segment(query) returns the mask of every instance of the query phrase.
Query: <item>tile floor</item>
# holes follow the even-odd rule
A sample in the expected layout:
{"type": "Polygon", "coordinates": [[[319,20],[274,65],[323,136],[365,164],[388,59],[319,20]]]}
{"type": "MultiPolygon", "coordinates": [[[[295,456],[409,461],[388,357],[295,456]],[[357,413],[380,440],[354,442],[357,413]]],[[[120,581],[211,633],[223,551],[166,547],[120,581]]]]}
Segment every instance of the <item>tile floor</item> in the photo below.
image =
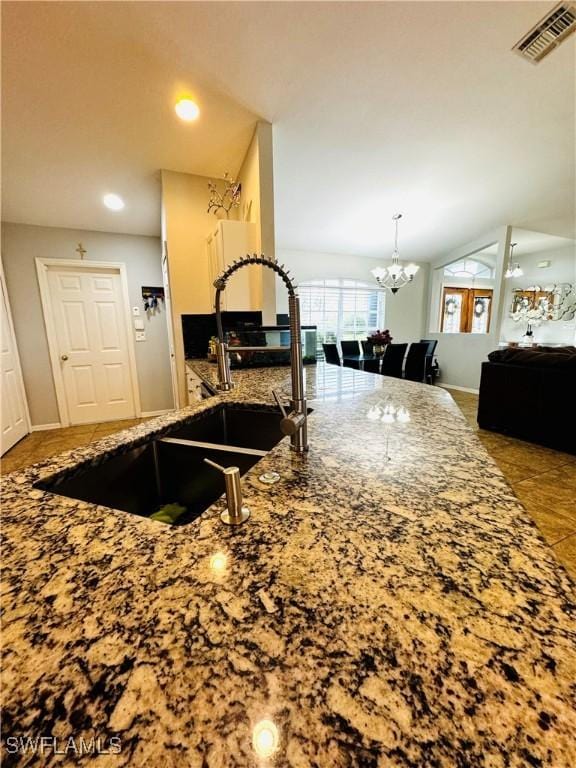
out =
{"type": "Polygon", "coordinates": [[[33,432],[19,442],[1,458],[1,472],[4,474],[35,463],[57,454],[83,446],[100,439],[106,436],[148,420],[149,419],[130,419],[119,421],[73,426],[68,428],[33,432]]]}
{"type": "Polygon", "coordinates": [[[452,396],[489,453],[494,459],[550,546],[554,549],[557,557],[575,581],[576,579],[576,456],[546,448],[495,433],[479,429],[476,420],[478,396],[474,394],[450,390],[452,396]]]}
{"type": "MultiPolygon", "coordinates": [[[[572,577],[576,580],[576,457],[490,432],[479,430],[476,422],[477,396],[469,393],[450,390],[452,396],[488,451],[496,461],[546,540],[572,577]]],[[[71,427],[63,429],[32,433],[11,449],[1,460],[1,470],[3,474],[34,463],[53,455],[87,444],[107,435],[134,425],[147,419],[121,421],[71,427]]]]}

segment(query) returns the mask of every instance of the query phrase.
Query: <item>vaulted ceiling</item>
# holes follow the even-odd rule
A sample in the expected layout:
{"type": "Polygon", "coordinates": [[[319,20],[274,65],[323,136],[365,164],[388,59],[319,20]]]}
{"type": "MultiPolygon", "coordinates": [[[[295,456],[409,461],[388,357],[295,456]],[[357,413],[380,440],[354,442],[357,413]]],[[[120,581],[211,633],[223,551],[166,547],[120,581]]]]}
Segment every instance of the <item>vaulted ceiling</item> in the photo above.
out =
{"type": "Polygon", "coordinates": [[[216,176],[238,168],[258,118],[273,122],[277,248],[378,256],[388,254],[393,236],[392,213],[403,212],[400,239],[402,257],[428,260],[504,223],[570,238],[575,235],[575,36],[534,67],[509,49],[553,4],[545,2],[474,2],[264,3],[140,2],[4,3],[3,8],[3,218],[9,221],[146,234],[159,233],[159,168],[216,176]],[[180,123],[172,111],[175,97],[187,90],[200,104],[201,116],[194,124],[180,123]],[[120,215],[102,208],[101,195],[112,190],[124,196],[127,206],[120,215]]]}

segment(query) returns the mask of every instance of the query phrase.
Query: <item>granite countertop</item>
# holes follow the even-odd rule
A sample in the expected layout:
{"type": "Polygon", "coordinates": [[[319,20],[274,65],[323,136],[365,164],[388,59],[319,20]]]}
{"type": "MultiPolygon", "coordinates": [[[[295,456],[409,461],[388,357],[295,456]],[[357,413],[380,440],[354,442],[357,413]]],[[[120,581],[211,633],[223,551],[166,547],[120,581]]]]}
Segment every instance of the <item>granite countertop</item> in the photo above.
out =
{"type": "MultiPolygon", "coordinates": [[[[576,638],[571,582],[446,390],[322,364],[305,369],[313,414],[309,418],[310,455],[294,456],[286,438],[242,479],[251,519],[236,529],[221,524],[221,501],[187,526],[175,527],[38,490],[33,483],[144,440],[221,401],[269,402],[272,386],[289,393],[289,368],[234,371],[236,389],[3,478],[4,737],[120,738],[121,752],[95,757],[102,766],[189,766],[200,768],[275,766],[333,768],[574,766],[576,638]],[[411,422],[389,426],[389,462],[385,462],[385,424],[371,419],[374,405],[386,398],[410,411],[411,422]],[[265,487],[257,478],[267,468],[281,474],[279,484],[265,487]]],[[[44,754],[4,755],[6,765],[76,765],[78,757],[44,754]]],[[[213,383],[215,367],[196,361],[193,369],[213,383]]]]}

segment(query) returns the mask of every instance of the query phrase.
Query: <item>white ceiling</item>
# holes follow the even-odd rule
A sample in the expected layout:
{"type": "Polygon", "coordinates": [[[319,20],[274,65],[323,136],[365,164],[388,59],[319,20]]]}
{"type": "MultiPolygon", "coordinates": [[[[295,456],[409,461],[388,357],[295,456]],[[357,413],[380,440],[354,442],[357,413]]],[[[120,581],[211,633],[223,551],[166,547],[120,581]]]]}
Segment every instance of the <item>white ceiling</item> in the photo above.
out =
{"type": "Polygon", "coordinates": [[[575,36],[535,67],[511,53],[510,48],[553,4],[548,2],[218,3],[87,3],[3,3],[5,220],[152,234],[158,232],[159,167],[212,175],[237,169],[258,115],[274,124],[276,229],[278,248],[376,256],[388,256],[393,241],[392,213],[401,211],[400,247],[402,259],[432,259],[503,224],[570,237],[575,235],[575,36]],[[180,83],[193,90],[203,112],[197,124],[183,125],[173,116],[172,103],[180,83]],[[100,194],[110,190],[125,195],[128,209],[116,216],[100,208],[100,194]]]}
{"type": "Polygon", "coordinates": [[[194,24],[188,22],[170,33],[154,23],[154,2],[146,10],[146,3],[2,2],[3,122],[3,220],[136,234],[158,235],[160,231],[160,168],[221,177],[226,170],[236,173],[252,137],[257,116],[232,97],[203,70],[188,61],[187,50],[194,38],[194,24]],[[192,95],[202,107],[202,116],[196,123],[184,123],[175,116],[174,103],[182,94],[192,95]],[[120,213],[109,212],[100,201],[108,191],[122,195],[127,207],[120,213]]]}
{"type": "Polygon", "coordinates": [[[532,254],[571,248],[574,254],[574,262],[576,271],[576,245],[575,241],[570,239],[547,235],[539,232],[535,232],[514,228],[512,234],[511,242],[516,244],[514,251],[515,256],[532,254]]]}
{"type": "MultiPolygon", "coordinates": [[[[574,251],[575,257],[575,269],[576,267],[576,242],[571,239],[550,235],[540,232],[535,232],[518,228],[512,229],[511,242],[515,244],[514,254],[518,256],[570,248],[574,251]]],[[[477,252],[473,255],[484,254],[488,254],[496,257],[498,249],[498,243],[495,243],[477,252]]]]}

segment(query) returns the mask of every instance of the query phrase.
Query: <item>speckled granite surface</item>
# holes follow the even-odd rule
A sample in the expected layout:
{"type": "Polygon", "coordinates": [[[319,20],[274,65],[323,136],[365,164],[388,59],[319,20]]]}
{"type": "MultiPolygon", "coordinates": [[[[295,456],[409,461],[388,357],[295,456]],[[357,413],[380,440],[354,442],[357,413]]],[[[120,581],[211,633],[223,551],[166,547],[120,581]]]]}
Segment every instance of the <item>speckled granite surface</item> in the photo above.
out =
{"type": "MultiPolygon", "coordinates": [[[[3,479],[4,739],[40,735],[68,738],[120,738],[121,753],[82,758],[104,766],[278,766],[357,767],[574,766],[576,631],[570,581],[445,390],[321,365],[306,370],[313,411],[309,423],[311,452],[304,460],[291,454],[286,439],[244,477],[243,486],[253,516],[237,530],[222,525],[217,504],[188,526],[177,528],[36,490],[33,482],[147,437],[216,402],[219,398],[157,419],[3,479]],[[384,424],[368,419],[371,407],[385,396],[410,410],[411,422],[390,427],[390,462],[385,462],[384,424]],[[265,760],[256,754],[271,741],[254,739],[254,730],[263,720],[275,723],[276,752],[265,760]],[[280,471],[282,482],[269,488],[257,480],[265,467],[280,471]]],[[[289,368],[234,372],[239,387],[226,399],[245,402],[268,401],[272,385],[289,392],[289,368]]],[[[74,755],[11,754],[4,748],[4,765],[76,765],[74,755]]],[[[195,367],[207,380],[214,376],[214,367],[202,362],[195,367]]]]}

